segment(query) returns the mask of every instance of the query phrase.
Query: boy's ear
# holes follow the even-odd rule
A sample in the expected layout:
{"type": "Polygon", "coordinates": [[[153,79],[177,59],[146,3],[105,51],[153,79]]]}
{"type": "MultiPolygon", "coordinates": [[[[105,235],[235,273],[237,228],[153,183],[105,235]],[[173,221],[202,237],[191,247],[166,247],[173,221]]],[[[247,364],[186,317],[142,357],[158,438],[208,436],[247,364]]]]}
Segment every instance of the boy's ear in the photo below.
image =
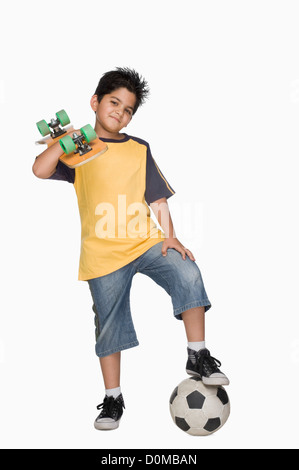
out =
{"type": "Polygon", "coordinates": [[[90,104],[93,111],[96,112],[97,110],[98,104],[99,104],[98,102],[97,95],[93,95],[90,101],[90,104]]]}

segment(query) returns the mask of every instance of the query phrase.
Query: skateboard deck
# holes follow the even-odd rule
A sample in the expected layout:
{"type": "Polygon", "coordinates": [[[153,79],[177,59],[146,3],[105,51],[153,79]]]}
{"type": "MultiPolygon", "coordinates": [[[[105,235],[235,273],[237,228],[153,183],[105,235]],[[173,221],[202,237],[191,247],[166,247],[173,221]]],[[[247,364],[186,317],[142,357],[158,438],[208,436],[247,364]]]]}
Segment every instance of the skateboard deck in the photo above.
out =
{"type": "Polygon", "coordinates": [[[47,121],[43,120],[37,122],[36,124],[39,131],[43,137],[34,143],[38,145],[46,144],[49,147],[58,141],[71,130],[75,128],[70,124],[70,120],[65,110],[61,110],[56,113],[56,117],[51,119],[51,121],[47,123],[47,121]]]}
{"type": "Polygon", "coordinates": [[[70,168],[76,168],[98,157],[108,150],[107,145],[98,138],[92,126],[88,124],[79,130],[81,134],[74,132],[60,139],[59,141],[64,153],[60,158],[61,161],[70,168]]]}

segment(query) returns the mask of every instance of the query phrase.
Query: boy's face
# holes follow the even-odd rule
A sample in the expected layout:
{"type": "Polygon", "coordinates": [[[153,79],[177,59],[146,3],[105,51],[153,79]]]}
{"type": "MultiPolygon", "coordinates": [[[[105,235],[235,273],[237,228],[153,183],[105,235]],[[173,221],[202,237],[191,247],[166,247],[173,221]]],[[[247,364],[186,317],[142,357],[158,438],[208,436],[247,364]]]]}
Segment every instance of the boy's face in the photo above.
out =
{"type": "Polygon", "coordinates": [[[136,95],[125,88],[119,88],[108,94],[104,95],[99,104],[95,94],[91,99],[91,107],[96,113],[96,124],[95,129],[98,134],[103,137],[117,136],[121,130],[128,125],[132,118],[134,106],[136,102],[136,95]]]}

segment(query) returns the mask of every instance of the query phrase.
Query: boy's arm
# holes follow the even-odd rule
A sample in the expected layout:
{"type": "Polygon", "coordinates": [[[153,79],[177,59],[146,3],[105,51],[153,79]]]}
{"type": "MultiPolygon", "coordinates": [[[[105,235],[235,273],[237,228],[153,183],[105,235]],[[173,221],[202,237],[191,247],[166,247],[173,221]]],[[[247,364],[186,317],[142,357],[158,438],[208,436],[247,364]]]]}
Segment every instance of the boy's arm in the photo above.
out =
{"type": "Polygon", "coordinates": [[[39,155],[36,159],[32,167],[32,170],[35,176],[39,178],[46,179],[53,175],[56,169],[59,159],[63,155],[63,151],[58,141],[54,144],[48,148],[39,155]]]}
{"type": "MultiPolygon", "coordinates": [[[[36,158],[34,163],[32,167],[32,170],[35,176],[39,178],[46,179],[50,178],[55,172],[59,159],[64,153],[58,141],[54,144],[45,150],[36,158]]],[[[71,133],[82,133],[78,130],[71,129],[67,133],[67,135],[71,133]]]]}
{"type": "Polygon", "coordinates": [[[166,238],[163,243],[161,253],[162,251],[163,256],[167,256],[167,248],[173,248],[182,254],[182,258],[185,260],[187,254],[192,261],[196,261],[194,257],[190,250],[186,249],[179,241],[176,237],[174,228],[167,201],[166,197],[159,199],[150,204],[150,207],[153,211],[158,222],[162,229],[165,234],[166,238]]]}
{"type": "Polygon", "coordinates": [[[155,216],[164,233],[165,233],[166,238],[176,238],[176,234],[175,233],[171,216],[169,210],[169,209],[166,197],[159,199],[150,204],[150,208],[152,209],[155,216]]]}

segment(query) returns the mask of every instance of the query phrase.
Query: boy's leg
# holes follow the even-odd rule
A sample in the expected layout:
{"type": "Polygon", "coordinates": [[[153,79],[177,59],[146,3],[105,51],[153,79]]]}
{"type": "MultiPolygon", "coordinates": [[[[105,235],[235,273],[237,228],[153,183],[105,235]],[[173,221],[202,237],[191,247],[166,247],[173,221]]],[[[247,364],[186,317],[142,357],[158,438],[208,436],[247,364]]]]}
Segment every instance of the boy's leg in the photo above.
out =
{"type": "Polygon", "coordinates": [[[123,408],[125,407],[120,387],[120,365],[121,353],[117,352],[104,357],[100,357],[100,362],[105,388],[105,397],[103,403],[96,407],[101,410],[101,412],[94,423],[95,428],[99,430],[109,430],[116,429],[119,425],[120,420],[123,413],[123,408]]]}
{"type": "Polygon", "coordinates": [[[205,346],[205,312],[212,306],[207,296],[202,278],[201,273],[196,263],[192,261],[187,257],[183,260],[181,254],[176,250],[171,248],[167,250],[167,257],[163,256],[161,252],[162,242],[153,247],[141,257],[138,267],[138,271],[150,277],[166,291],[171,296],[174,310],[174,314],[179,320],[183,320],[186,332],[188,344],[188,359],[186,369],[187,373],[201,377],[204,384],[211,385],[225,385],[229,383],[228,379],[217,367],[221,365],[219,361],[211,356],[208,350],[205,346]]]}
{"type": "Polygon", "coordinates": [[[184,324],[187,338],[188,342],[201,342],[205,340],[205,307],[196,307],[185,311],[181,314],[184,324]]]}
{"type": "Polygon", "coordinates": [[[96,429],[103,430],[117,429],[125,406],[120,385],[120,373],[121,351],[138,345],[138,342],[131,316],[129,297],[132,280],[133,276],[136,272],[134,266],[130,264],[122,268],[107,275],[89,280],[89,285],[94,303],[93,310],[95,314],[96,338],[96,354],[98,355],[105,387],[105,396],[103,402],[96,408],[101,411],[94,424],[96,429]]]}
{"type": "Polygon", "coordinates": [[[120,369],[121,355],[120,351],[115,353],[108,356],[102,357],[99,358],[105,387],[105,389],[112,389],[120,386],[120,369]]]}
{"type": "Polygon", "coordinates": [[[109,430],[116,429],[119,425],[120,420],[123,413],[123,408],[125,407],[120,386],[120,366],[121,352],[117,352],[110,355],[99,358],[105,387],[105,397],[103,403],[97,407],[101,412],[94,422],[95,428],[99,430],[109,430]]]}
{"type": "Polygon", "coordinates": [[[197,307],[185,311],[181,314],[185,327],[188,344],[188,362],[187,360],[186,370],[188,374],[200,376],[203,381],[206,385],[228,385],[229,381],[225,375],[219,370],[218,366],[221,366],[220,362],[216,359],[210,356],[209,352],[205,347],[205,307],[197,307]],[[193,346],[199,346],[196,348],[193,346]]]}

